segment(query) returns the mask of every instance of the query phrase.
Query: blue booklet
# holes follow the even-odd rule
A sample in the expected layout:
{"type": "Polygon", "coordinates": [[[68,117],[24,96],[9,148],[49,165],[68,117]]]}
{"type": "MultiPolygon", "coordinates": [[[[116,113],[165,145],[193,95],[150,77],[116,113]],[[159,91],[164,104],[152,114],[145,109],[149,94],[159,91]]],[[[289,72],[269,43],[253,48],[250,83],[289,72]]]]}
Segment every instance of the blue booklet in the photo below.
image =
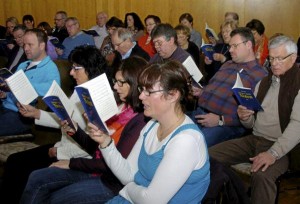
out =
{"type": "Polygon", "coordinates": [[[211,60],[213,60],[213,54],[215,53],[214,48],[212,44],[205,44],[201,46],[201,49],[205,56],[206,56],[211,60]]]}
{"type": "Polygon", "coordinates": [[[14,74],[11,72],[6,68],[1,68],[0,71],[0,91],[9,92],[10,90],[5,80],[11,76],[12,75],[14,74]]]}
{"type": "Polygon", "coordinates": [[[261,105],[257,99],[254,95],[252,90],[249,88],[247,88],[243,87],[242,81],[241,81],[239,73],[237,73],[237,78],[235,84],[232,88],[234,94],[240,105],[247,107],[247,109],[255,111],[263,111],[263,109],[261,106],[261,105]]]}
{"type": "Polygon", "coordinates": [[[64,45],[56,38],[52,38],[54,39],[50,39],[50,41],[55,47],[63,50],[64,49],[65,49],[64,45]]]}
{"type": "Polygon", "coordinates": [[[58,82],[54,81],[53,82],[51,86],[46,94],[43,98],[43,100],[50,109],[57,115],[60,120],[66,120],[71,128],[75,130],[75,127],[71,119],[71,116],[74,110],[74,105],[73,105],[57,83],[58,82]]]}
{"type": "Polygon", "coordinates": [[[113,92],[111,89],[109,82],[105,73],[89,81],[75,87],[75,89],[80,99],[82,105],[88,117],[89,121],[99,128],[102,131],[107,134],[109,134],[109,131],[106,125],[105,121],[106,121],[113,116],[119,112],[118,107],[115,100],[113,92]]]}
{"type": "Polygon", "coordinates": [[[220,40],[219,39],[218,35],[216,33],[213,29],[209,27],[207,23],[206,24],[205,29],[207,37],[210,37],[215,38],[216,41],[220,40]]]}

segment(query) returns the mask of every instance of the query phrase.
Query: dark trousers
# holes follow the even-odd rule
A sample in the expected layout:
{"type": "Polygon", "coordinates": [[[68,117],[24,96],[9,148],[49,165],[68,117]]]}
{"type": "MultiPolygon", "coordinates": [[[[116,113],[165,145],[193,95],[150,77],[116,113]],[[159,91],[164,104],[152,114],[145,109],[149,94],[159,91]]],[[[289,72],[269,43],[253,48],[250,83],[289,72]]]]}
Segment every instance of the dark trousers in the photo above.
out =
{"type": "Polygon", "coordinates": [[[3,198],[5,202],[11,204],[15,203],[19,203],[20,198],[22,194],[26,184],[29,176],[32,171],[42,168],[47,167],[52,163],[56,161],[56,158],[49,158],[48,153],[49,148],[53,147],[55,144],[48,144],[50,145],[45,145],[21,152],[16,153],[9,156],[5,164],[3,178],[3,187],[1,198],[3,198]]]}
{"type": "MultiPolygon", "coordinates": [[[[221,143],[209,148],[209,155],[213,158],[226,165],[231,165],[241,163],[250,162],[249,158],[258,155],[259,153],[267,151],[273,144],[274,142],[264,139],[264,138],[252,135],[250,135],[245,137],[228,141],[221,143]]],[[[267,204],[271,204],[275,202],[276,194],[277,190],[275,182],[278,177],[287,171],[289,162],[287,156],[283,156],[283,157],[276,161],[273,165],[269,166],[267,170],[263,172],[260,170],[252,173],[251,178],[251,203],[255,204],[260,203],[267,204]]]]}

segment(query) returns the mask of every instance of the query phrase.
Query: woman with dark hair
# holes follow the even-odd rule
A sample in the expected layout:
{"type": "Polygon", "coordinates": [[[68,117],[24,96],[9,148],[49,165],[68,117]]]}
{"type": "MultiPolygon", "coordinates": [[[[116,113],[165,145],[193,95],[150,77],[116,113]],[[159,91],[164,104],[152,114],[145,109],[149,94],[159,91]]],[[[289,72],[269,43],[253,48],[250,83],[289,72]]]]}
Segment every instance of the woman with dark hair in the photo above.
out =
{"type": "Polygon", "coordinates": [[[142,49],[148,53],[150,57],[153,57],[156,52],[156,50],[152,41],[151,37],[151,33],[154,27],[159,24],[161,23],[161,21],[159,17],[154,15],[148,15],[145,19],[144,21],[146,26],[146,33],[138,40],[138,44],[142,49]]]}
{"type": "MultiPolygon", "coordinates": [[[[30,173],[34,170],[47,167],[54,162],[60,160],[67,160],[78,157],[91,158],[91,156],[85,151],[71,138],[65,133],[61,127],[59,118],[52,112],[48,112],[41,110],[29,105],[24,105],[28,111],[20,111],[23,116],[32,118],[35,120],[35,124],[53,128],[61,128],[62,137],[60,141],[55,144],[51,144],[40,146],[36,148],[13,154],[8,157],[5,167],[5,170],[3,178],[4,194],[10,203],[18,202],[25,186],[30,173]]],[[[76,80],[77,86],[103,73],[105,61],[96,48],[91,46],[81,46],[74,49],[69,56],[69,59],[72,64],[70,75],[76,80]]],[[[74,111],[72,117],[84,130],[86,127],[86,122],[82,115],[84,111],[76,92],[74,92],[70,98],[70,102],[74,104],[74,111]]]]}
{"type": "Polygon", "coordinates": [[[105,134],[92,124],[88,124],[91,138],[98,142],[102,154],[105,159],[106,163],[116,176],[125,186],[114,199],[111,200],[107,203],[200,203],[208,187],[210,179],[208,154],[204,138],[201,132],[189,117],[185,115],[185,106],[191,90],[189,75],[181,63],[174,61],[165,61],[164,63],[160,63],[149,64],[139,76],[139,84],[140,98],[144,106],[144,115],[152,118],[141,131],[140,136],[129,155],[127,159],[123,157],[115,146],[113,140],[110,136],[105,134]]]}
{"type": "Polygon", "coordinates": [[[52,39],[56,39],[58,40],[57,38],[52,36],[52,30],[53,30],[49,24],[50,23],[44,22],[42,22],[38,24],[37,28],[42,30],[45,31],[48,37],[47,46],[47,54],[52,60],[56,60],[58,56],[57,55],[56,50],[55,52],[55,47],[51,41],[52,39]]]}
{"type": "Polygon", "coordinates": [[[268,39],[264,33],[265,32],[265,28],[263,24],[260,20],[256,19],[252,19],[251,21],[246,24],[246,27],[250,28],[254,37],[255,41],[254,51],[255,53],[256,58],[259,62],[262,66],[265,62],[268,56],[268,39]]]}
{"type": "Polygon", "coordinates": [[[27,27],[27,29],[31,29],[34,28],[34,24],[35,24],[33,16],[29,14],[25,15],[24,15],[22,19],[22,21],[23,25],[27,27]]]}
{"type": "MultiPolygon", "coordinates": [[[[98,148],[99,144],[94,141],[78,126],[76,130],[70,130],[65,120],[63,122],[65,129],[74,132],[73,138],[94,157],[92,159],[80,158],[72,158],[71,160],[59,161],[52,164],[50,168],[41,169],[33,172],[30,177],[22,198],[22,203],[43,203],[47,202],[52,203],[103,203],[115,196],[119,190],[123,187],[117,179],[109,170],[98,148]]],[[[147,63],[144,59],[135,56],[123,60],[115,75],[114,84],[114,88],[122,102],[120,106],[120,113],[116,116],[106,122],[110,130],[113,128],[113,134],[111,135],[118,149],[125,158],[128,156],[139,135],[140,130],[144,127],[145,123],[142,111],[142,105],[139,99],[138,86],[138,77],[144,67],[147,63]]]]}
{"type": "Polygon", "coordinates": [[[140,18],[136,13],[132,12],[130,13],[126,13],[124,23],[125,27],[133,33],[133,41],[138,41],[140,37],[142,37],[144,33],[144,26],[140,18]]]}

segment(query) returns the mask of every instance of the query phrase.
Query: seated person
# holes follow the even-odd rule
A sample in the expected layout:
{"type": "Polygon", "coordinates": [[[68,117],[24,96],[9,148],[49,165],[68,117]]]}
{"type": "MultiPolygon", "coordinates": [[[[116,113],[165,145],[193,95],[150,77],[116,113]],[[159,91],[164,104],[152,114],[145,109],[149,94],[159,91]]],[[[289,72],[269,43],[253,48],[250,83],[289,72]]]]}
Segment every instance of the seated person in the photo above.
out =
{"type": "Polygon", "coordinates": [[[18,21],[19,20],[15,17],[10,17],[6,19],[6,33],[4,39],[6,40],[0,44],[0,52],[1,56],[3,56],[7,57],[9,51],[13,49],[13,48],[16,44],[14,40],[13,31],[14,27],[19,24],[18,21]]]}
{"type": "Polygon", "coordinates": [[[179,25],[175,27],[175,28],[177,35],[177,40],[178,46],[179,46],[184,50],[188,52],[192,57],[198,67],[199,67],[200,61],[200,53],[199,49],[196,44],[190,41],[190,32],[189,28],[183,25],[179,25]]]}
{"type": "Polygon", "coordinates": [[[262,65],[264,64],[269,53],[268,50],[268,39],[264,33],[265,29],[265,28],[262,22],[256,19],[252,19],[251,21],[246,24],[246,27],[250,28],[254,36],[255,41],[255,45],[254,50],[256,59],[259,61],[260,65],[262,65]]]}
{"type": "Polygon", "coordinates": [[[24,15],[22,19],[22,22],[24,26],[26,26],[27,29],[31,29],[34,28],[34,24],[35,24],[33,16],[29,14],[25,15],[24,15]]]}
{"type": "Polygon", "coordinates": [[[87,34],[86,34],[80,30],[80,25],[78,19],[74,17],[70,17],[66,19],[65,27],[66,26],[69,36],[70,37],[65,38],[62,44],[64,47],[63,49],[59,48],[56,48],[56,51],[59,57],[59,59],[68,59],[68,57],[71,51],[76,47],[82,45],[91,45],[95,46],[94,40],[92,36],[87,34]]]}
{"type": "MultiPolygon", "coordinates": [[[[3,178],[3,186],[5,186],[4,194],[5,198],[10,199],[15,198],[13,199],[18,203],[25,186],[30,173],[34,170],[47,167],[54,162],[60,160],[67,160],[80,157],[85,158],[90,158],[90,155],[86,152],[70,137],[62,130],[61,140],[55,144],[48,144],[32,149],[10,155],[7,160],[3,178]],[[23,170],[20,172],[20,167],[23,170]]],[[[89,46],[81,46],[74,49],[69,56],[69,61],[73,63],[70,74],[76,81],[77,85],[79,85],[98,76],[104,72],[105,61],[104,60],[95,47],[89,46]]],[[[59,118],[52,112],[47,112],[33,107],[29,105],[24,105],[27,111],[20,107],[19,110],[23,117],[27,117],[34,118],[36,126],[38,125],[55,128],[61,128],[59,118]]],[[[82,115],[84,111],[76,91],[75,90],[70,99],[70,103],[73,103],[74,107],[74,111],[72,117],[85,131],[86,127],[86,123],[84,118],[82,115]]]]}
{"type": "Polygon", "coordinates": [[[62,42],[63,44],[64,39],[68,37],[69,35],[65,26],[65,22],[67,18],[67,13],[64,11],[57,11],[55,15],[54,20],[55,27],[54,27],[52,32],[52,36],[58,38],[61,44],[62,42]]]}
{"type": "Polygon", "coordinates": [[[203,133],[208,147],[212,146],[223,141],[239,137],[246,131],[242,126],[238,118],[237,111],[238,103],[233,95],[232,88],[234,85],[237,77],[237,73],[239,73],[244,86],[254,90],[255,86],[267,73],[258,63],[255,57],[253,49],[254,43],[254,38],[250,28],[237,28],[231,32],[231,38],[229,44],[229,49],[232,59],[223,64],[220,69],[203,89],[194,88],[194,95],[198,97],[198,107],[196,111],[193,111],[191,118],[196,122],[203,133]]]}
{"type": "Polygon", "coordinates": [[[106,23],[108,19],[108,14],[106,12],[102,11],[102,12],[97,13],[96,18],[96,23],[98,24],[90,28],[90,30],[95,30],[98,34],[100,36],[94,36],[94,39],[96,47],[99,49],[101,48],[103,41],[106,37],[107,35],[108,37],[108,32],[106,27],[106,23]]]}
{"type": "Polygon", "coordinates": [[[231,38],[230,34],[232,30],[236,29],[237,28],[237,24],[233,21],[224,21],[222,25],[221,26],[221,33],[223,41],[222,43],[218,43],[215,45],[213,49],[214,49],[213,60],[210,60],[206,55],[205,58],[205,69],[207,74],[206,79],[207,83],[209,81],[225,62],[231,60],[231,56],[229,50],[228,45],[231,38]]]}
{"type": "Polygon", "coordinates": [[[276,194],[277,188],[275,183],[278,177],[287,171],[289,163],[287,154],[300,142],[300,90],[300,71],[295,63],[297,56],[297,47],[294,41],[288,37],[284,36],[278,36],[269,41],[269,58],[271,65],[271,71],[268,76],[264,78],[257,85],[255,89],[255,94],[261,103],[264,110],[256,113],[243,106],[239,106],[237,111],[240,120],[243,125],[248,128],[253,128],[252,134],[242,138],[224,142],[208,149],[210,156],[215,159],[226,165],[231,165],[246,162],[251,162],[251,201],[253,204],[262,203],[275,203],[276,194]]]}
{"type": "MultiPolygon", "coordinates": [[[[50,168],[41,169],[33,172],[30,177],[26,188],[23,195],[23,203],[31,202],[38,203],[42,203],[50,201],[52,203],[77,203],[89,201],[91,203],[103,203],[113,197],[122,187],[116,177],[109,171],[101,154],[98,148],[99,144],[94,141],[79,127],[72,137],[94,157],[92,159],[80,158],[72,158],[69,160],[63,160],[52,164],[50,168]]],[[[121,106],[121,113],[109,120],[108,125],[109,129],[114,128],[115,131],[112,136],[118,148],[124,157],[127,157],[139,136],[139,132],[145,125],[141,102],[138,98],[139,94],[137,90],[137,82],[139,73],[142,71],[147,62],[143,59],[138,57],[131,57],[124,60],[116,73],[114,82],[115,82],[114,88],[122,101],[121,106]]],[[[68,125],[63,121],[64,127],[68,125]]]]}
{"type": "MultiPolygon", "coordinates": [[[[20,64],[17,70],[23,70],[32,85],[35,89],[39,96],[44,96],[47,92],[51,85],[54,79],[60,85],[60,77],[59,72],[55,64],[46,53],[47,36],[44,32],[39,29],[30,29],[25,32],[24,39],[24,50],[26,55],[29,60],[24,62],[20,64]]],[[[2,103],[0,106],[0,121],[6,121],[1,123],[0,124],[0,136],[6,135],[10,135],[19,134],[30,131],[33,121],[25,118],[18,113],[18,109],[16,105],[17,101],[12,92],[4,92],[0,91],[0,96],[2,103]]]]}
{"type": "Polygon", "coordinates": [[[126,13],[124,23],[125,28],[127,28],[132,34],[132,39],[135,43],[136,42],[140,39],[139,38],[143,36],[144,32],[144,26],[140,18],[136,13],[132,12],[130,13],[126,13]]]}
{"type": "Polygon", "coordinates": [[[48,37],[47,46],[47,53],[49,57],[53,60],[56,60],[58,56],[57,55],[55,48],[55,47],[51,41],[49,40],[53,39],[57,39],[57,38],[52,36],[52,30],[53,30],[47,22],[42,22],[38,24],[37,28],[42,30],[46,33],[48,37]]]}
{"type": "Polygon", "coordinates": [[[23,40],[26,29],[26,27],[22,25],[16,25],[18,26],[14,27],[13,34],[16,44],[12,49],[13,50],[8,51],[8,61],[6,66],[13,74],[17,69],[18,67],[22,62],[27,61],[27,57],[25,53],[23,48],[24,44],[23,40]]]}

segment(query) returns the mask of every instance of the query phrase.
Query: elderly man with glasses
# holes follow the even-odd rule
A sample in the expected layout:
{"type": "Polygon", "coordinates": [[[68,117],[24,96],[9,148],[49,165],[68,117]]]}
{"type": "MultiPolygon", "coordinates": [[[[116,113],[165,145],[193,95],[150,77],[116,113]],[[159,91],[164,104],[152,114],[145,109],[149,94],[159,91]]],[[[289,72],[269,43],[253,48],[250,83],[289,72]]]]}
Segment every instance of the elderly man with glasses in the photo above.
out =
{"type": "Polygon", "coordinates": [[[64,11],[59,11],[55,14],[54,21],[55,27],[52,32],[52,36],[58,38],[61,44],[64,40],[64,39],[68,37],[69,36],[67,30],[65,26],[65,22],[67,18],[67,13],[64,11]]]}
{"type": "Polygon", "coordinates": [[[191,114],[191,118],[196,122],[204,135],[208,146],[209,147],[221,142],[239,137],[244,134],[245,130],[240,123],[237,113],[238,101],[233,97],[232,87],[234,86],[237,76],[237,72],[240,75],[243,85],[253,90],[258,82],[266,75],[266,71],[261,67],[255,58],[255,55],[253,50],[254,42],[254,37],[249,28],[237,28],[231,32],[231,38],[229,44],[229,51],[233,59],[223,64],[219,70],[209,82],[209,84],[202,89],[194,88],[194,96],[198,96],[198,108],[191,114]]]}
{"type": "Polygon", "coordinates": [[[252,134],[242,138],[225,142],[210,148],[209,152],[212,157],[225,164],[228,165],[252,161],[251,172],[251,203],[274,203],[275,201],[277,188],[275,183],[276,179],[288,169],[289,162],[287,155],[300,141],[300,96],[299,92],[300,88],[300,70],[295,63],[297,56],[297,47],[293,40],[285,36],[278,36],[269,41],[269,60],[271,64],[271,72],[256,85],[255,92],[257,98],[262,104],[264,111],[260,111],[255,114],[252,110],[248,110],[245,106],[239,106],[237,111],[241,123],[247,128],[253,128],[252,134]]]}

